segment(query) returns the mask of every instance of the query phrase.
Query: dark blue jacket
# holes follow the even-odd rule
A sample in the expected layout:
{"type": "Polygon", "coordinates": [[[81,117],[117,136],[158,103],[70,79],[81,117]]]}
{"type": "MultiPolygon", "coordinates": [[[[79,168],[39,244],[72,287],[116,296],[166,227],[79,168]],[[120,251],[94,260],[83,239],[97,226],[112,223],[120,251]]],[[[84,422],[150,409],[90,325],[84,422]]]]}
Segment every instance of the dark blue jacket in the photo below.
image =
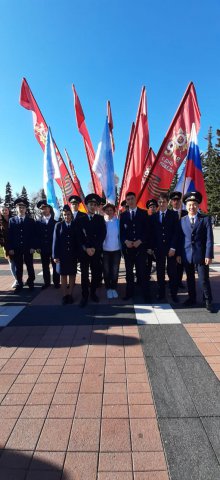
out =
{"type": "Polygon", "coordinates": [[[106,235],[106,227],[104,217],[100,215],[95,214],[91,220],[89,218],[87,214],[80,217],[76,225],[78,241],[79,251],[85,250],[87,248],[94,248],[97,250],[102,250],[103,245],[106,235]]]}
{"type": "Polygon", "coordinates": [[[152,230],[153,246],[153,250],[158,254],[167,255],[170,249],[171,248],[175,249],[177,254],[179,254],[179,245],[180,233],[179,220],[178,213],[168,209],[166,212],[163,225],[160,221],[160,213],[159,211],[155,214],[150,217],[153,231],[152,230]]]}
{"type": "Polygon", "coordinates": [[[56,259],[60,259],[64,264],[69,262],[70,258],[75,258],[77,254],[76,230],[73,222],[71,221],[70,228],[67,227],[65,221],[63,221],[56,224],[55,227],[53,237],[52,256],[56,259]]]}
{"type": "Polygon", "coordinates": [[[182,252],[182,258],[184,263],[186,260],[190,263],[198,264],[203,263],[205,258],[214,258],[213,249],[214,241],[213,236],[213,232],[211,222],[211,218],[198,213],[194,226],[192,228],[188,215],[182,218],[180,223],[181,223],[182,252]]]}
{"type": "Polygon", "coordinates": [[[20,223],[19,217],[16,216],[9,219],[8,238],[8,250],[21,251],[26,251],[31,249],[35,249],[37,247],[36,234],[36,226],[35,221],[27,216],[25,216],[24,222],[20,223]]]}
{"type": "Polygon", "coordinates": [[[41,250],[41,253],[46,254],[50,254],[51,256],[52,250],[53,236],[54,230],[56,223],[57,223],[55,219],[51,217],[48,223],[49,224],[46,224],[43,218],[39,220],[37,220],[36,224],[37,244],[37,248],[41,250]]]}
{"type": "Polygon", "coordinates": [[[128,240],[130,241],[141,240],[144,245],[148,248],[150,248],[149,242],[150,240],[150,223],[149,218],[146,211],[137,207],[137,210],[133,220],[131,218],[130,211],[128,210],[122,213],[120,217],[120,238],[122,249],[126,249],[125,241],[128,240]]]}

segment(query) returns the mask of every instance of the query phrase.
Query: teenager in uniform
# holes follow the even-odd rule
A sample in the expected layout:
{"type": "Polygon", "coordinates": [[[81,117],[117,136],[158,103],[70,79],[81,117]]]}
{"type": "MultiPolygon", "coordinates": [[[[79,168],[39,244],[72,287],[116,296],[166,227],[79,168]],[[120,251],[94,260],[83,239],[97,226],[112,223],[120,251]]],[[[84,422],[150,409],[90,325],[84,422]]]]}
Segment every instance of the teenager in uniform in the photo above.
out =
{"type": "Polygon", "coordinates": [[[52,275],[53,279],[53,283],[55,288],[59,288],[60,284],[60,276],[56,270],[56,265],[52,257],[52,248],[54,228],[57,223],[51,213],[51,209],[50,205],[48,205],[46,200],[39,200],[36,206],[40,210],[41,214],[41,218],[36,221],[37,239],[37,251],[41,254],[41,258],[43,273],[44,284],[41,289],[45,289],[49,287],[51,283],[50,264],[52,265],[53,273],[52,275]]]}
{"type": "Polygon", "coordinates": [[[147,302],[149,299],[149,284],[147,281],[147,268],[146,264],[147,260],[147,250],[149,247],[150,230],[149,225],[149,220],[146,211],[137,207],[137,202],[135,192],[128,192],[126,195],[126,202],[129,208],[128,210],[123,212],[120,217],[120,239],[125,262],[126,274],[126,294],[123,300],[128,300],[134,295],[134,275],[133,270],[135,266],[138,283],[141,287],[143,296],[147,302]]]}
{"type": "Polygon", "coordinates": [[[103,216],[95,213],[100,202],[100,197],[95,194],[90,194],[85,197],[85,203],[88,210],[88,214],[79,219],[77,224],[78,246],[78,253],[80,261],[81,275],[82,298],[80,304],[81,308],[87,304],[89,295],[89,285],[90,287],[90,296],[93,301],[97,302],[100,300],[95,293],[100,281],[101,271],[101,259],[103,244],[106,234],[106,228],[104,218],[103,216]],[[89,282],[89,268],[91,272],[91,282],[89,282]]]}
{"type": "MultiPolygon", "coordinates": [[[[158,203],[156,199],[149,199],[146,203],[147,212],[150,217],[156,213],[158,208],[158,203]]],[[[149,281],[151,277],[152,265],[153,259],[155,262],[155,257],[152,252],[151,254],[147,253],[147,278],[149,281]]]]}
{"type": "Polygon", "coordinates": [[[184,195],[183,199],[189,214],[181,219],[181,231],[183,244],[182,255],[182,260],[184,264],[187,276],[188,298],[185,303],[186,306],[193,306],[196,302],[195,268],[197,268],[199,280],[201,285],[205,301],[206,309],[211,312],[213,311],[212,300],[212,295],[209,277],[209,265],[212,263],[214,246],[213,232],[210,217],[199,212],[199,205],[202,200],[202,196],[200,192],[196,191],[197,192],[189,192],[184,195]]]}
{"type": "Polygon", "coordinates": [[[69,203],[71,204],[72,218],[73,222],[78,222],[79,218],[80,218],[86,215],[86,213],[80,211],[79,208],[80,204],[82,201],[80,197],[76,195],[73,195],[69,197],[69,203]]]}
{"type": "Polygon", "coordinates": [[[30,289],[34,289],[35,274],[33,264],[33,256],[36,246],[36,230],[35,221],[27,216],[26,212],[29,204],[25,198],[20,197],[15,200],[14,205],[16,208],[17,215],[9,219],[8,238],[8,245],[9,255],[14,258],[16,276],[18,284],[15,289],[15,293],[19,291],[23,288],[23,263],[25,263],[27,268],[28,276],[26,283],[30,289]]]}
{"type": "Polygon", "coordinates": [[[75,284],[75,280],[77,271],[77,248],[76,229],[73,221],[72,220],[72,214],[69,206],[65,205],[63,209],[63,221],[57,223],[55,226],[53,238],[53,244],[52,253],[54,261],[56,265],[57,272],[61,277],[61,284],[63,297],[62,300],[62,304],[64,305],[73,303],[73,297],[72,295],[75,284]]]}
{"type": "MultiPolygon", "coordinates": [[[[178,191],[172,191],[170,195],[170,205],[172,206],[172,210],[178,213],[179,219],[180,219],[187,215],[187,210],[182,208],[182,193],[178,191]]],[[[183,263],[177,263],[177,276],[178,288],[183,289],[185,288],[182,282],[184,268],[183,263]]]]}
{"type": "Polygon", "coordinates": [[[17,284],[15,265],[14,258],[9,255],[8,246],[8,232],[9,220],[11,216],[9,208],[5,205],[1,205],[0,208],[0,246],[3,247],[5,258],[7,258],[10,268],[12,276],[14,280],[11,288],[15,288],[16,287],[18,283],[17,284]]]}
{"type": "Polygon", "coordinates": [[[168,209],[168,195],[165,193],[161,193],[158,201],[159,209],[156,214],[151,217],[151,222],[153,230],[153,235],[154,251],[156,258],[157,281],[158,285],[158,292],[157,299],[161,300],[165,299],[165,279],[166,263],[167,265],[167,271],[169,278],[171,296],[174,303],[178,302],[177,295],[177,270],[176,266],[177,262],[176,258],[179,236],[179,222],[178,213],[168,209]]]}

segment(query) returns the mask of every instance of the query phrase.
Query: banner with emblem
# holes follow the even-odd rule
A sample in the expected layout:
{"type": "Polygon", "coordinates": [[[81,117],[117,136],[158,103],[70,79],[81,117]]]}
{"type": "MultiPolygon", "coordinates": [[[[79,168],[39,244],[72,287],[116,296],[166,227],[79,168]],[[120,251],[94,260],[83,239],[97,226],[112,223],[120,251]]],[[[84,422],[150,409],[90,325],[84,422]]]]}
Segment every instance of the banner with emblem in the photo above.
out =
{"type": "MultiPolygon", "coordinates": [[[[33,121],[34,133],[37,140],[44,152],[45,149],[48,127],[28,84],[25,78],[23,78],[21,87],[20,98],[20,105],[27,109],[32,111],[33,115],[33,121]]],[[[59,167],[60,171],[60,178],[55,178],[62,191],[64,202],[67,203],[67,199],[72,195],[75,194],[75,191],[73,183],[69,173],[62,157],[54,140],[53,141],[54,145],[59,167]]]]}
{"type": "MultiPolygon", "coordinates": [[[[150,148],[146,157],[145,164],[143,174],[141,182],[141,189],[145,184],[149,176],[154,164],[156,157],[156,155],[151,147],[150,148]]],[[[146,209],[146,203],[149,198],[147,189],[145,189],[139,201],[139,207],[142,208],[146,209]]]]}
{"type": "Polygon", "coordinates": [[[64,149],[65,153],[69,166],[70,171],[72,176],[72,180],[74,185],[75,190],[74,195],[78,195],[81,198],[82,202],[80,205],[79,210],[84,212],[88,212],[87,211],[85,204],[85,197],[79,180],[72,162],[66,149],[64,149]]]}
{"type": "Polygon", "coordinates": [[[150,172],[145,181],[138,197],[138,206],[145,208],[145,204],[147,200],[153,198],[157,199],[162,192],[167,192],[169,189],[174,176],[187,155],[192,124],[195,123],[197,133],[200,127],[200,113],[194,84],[191,82],[188,86],[177,111],[160,148],[150,172]]]}

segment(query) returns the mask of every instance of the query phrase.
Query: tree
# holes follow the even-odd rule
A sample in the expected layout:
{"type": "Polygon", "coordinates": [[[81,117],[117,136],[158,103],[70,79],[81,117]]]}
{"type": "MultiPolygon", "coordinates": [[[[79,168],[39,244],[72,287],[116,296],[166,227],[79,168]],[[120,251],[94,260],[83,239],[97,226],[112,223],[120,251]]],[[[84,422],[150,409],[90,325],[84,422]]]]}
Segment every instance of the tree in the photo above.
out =
{"type": "Polygon", "coordinates": [[[217,142],[216,147],[213,147],[213,141],[212,127],[210,127],[206,138],[208,142],[207,150],[202,156],[202,161],[203,171],[206,188],[207,195],[208,199],[208,211],[210,215],[216,215],[220,216],[220,204],[219,200],[220,196],[220,135],[220,131],[217,129],[217,142]]]}
{"type": "Polygon", "coordinates": [[[5,195],[5,204],[11,211],[14,207],[14,200],[12,194],[12,188],[10,182],[7,182],[6,186],[5,195]]]}

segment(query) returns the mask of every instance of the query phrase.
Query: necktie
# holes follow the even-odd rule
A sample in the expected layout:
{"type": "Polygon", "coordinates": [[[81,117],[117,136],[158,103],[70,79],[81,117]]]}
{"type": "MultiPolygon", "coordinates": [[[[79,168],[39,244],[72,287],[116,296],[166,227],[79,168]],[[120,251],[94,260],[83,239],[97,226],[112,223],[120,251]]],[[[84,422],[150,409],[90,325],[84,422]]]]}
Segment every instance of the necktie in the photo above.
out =
{"type": "Polygon", "coordinates": [[[132,210],[131,215],[131,219],[133,222],[135,215],[135,214],[134,210],[132,210]]]}
{"type": "Polygon", "coordinates": [[[21,225],[23,222],[23,218],[21,216],[20,221],[21,225]]]}
{"type": "Polygon", "coordinates": [[[191,228],[193,228],[195,222],[195,218],[193,216],[191,219],[191,228]]]}
{"type": "Polygon", "coordinates": [[[160,223],[164,224],[165,220],[165,214],[163,211],[162,216],[162,222],[160,223]]]}

